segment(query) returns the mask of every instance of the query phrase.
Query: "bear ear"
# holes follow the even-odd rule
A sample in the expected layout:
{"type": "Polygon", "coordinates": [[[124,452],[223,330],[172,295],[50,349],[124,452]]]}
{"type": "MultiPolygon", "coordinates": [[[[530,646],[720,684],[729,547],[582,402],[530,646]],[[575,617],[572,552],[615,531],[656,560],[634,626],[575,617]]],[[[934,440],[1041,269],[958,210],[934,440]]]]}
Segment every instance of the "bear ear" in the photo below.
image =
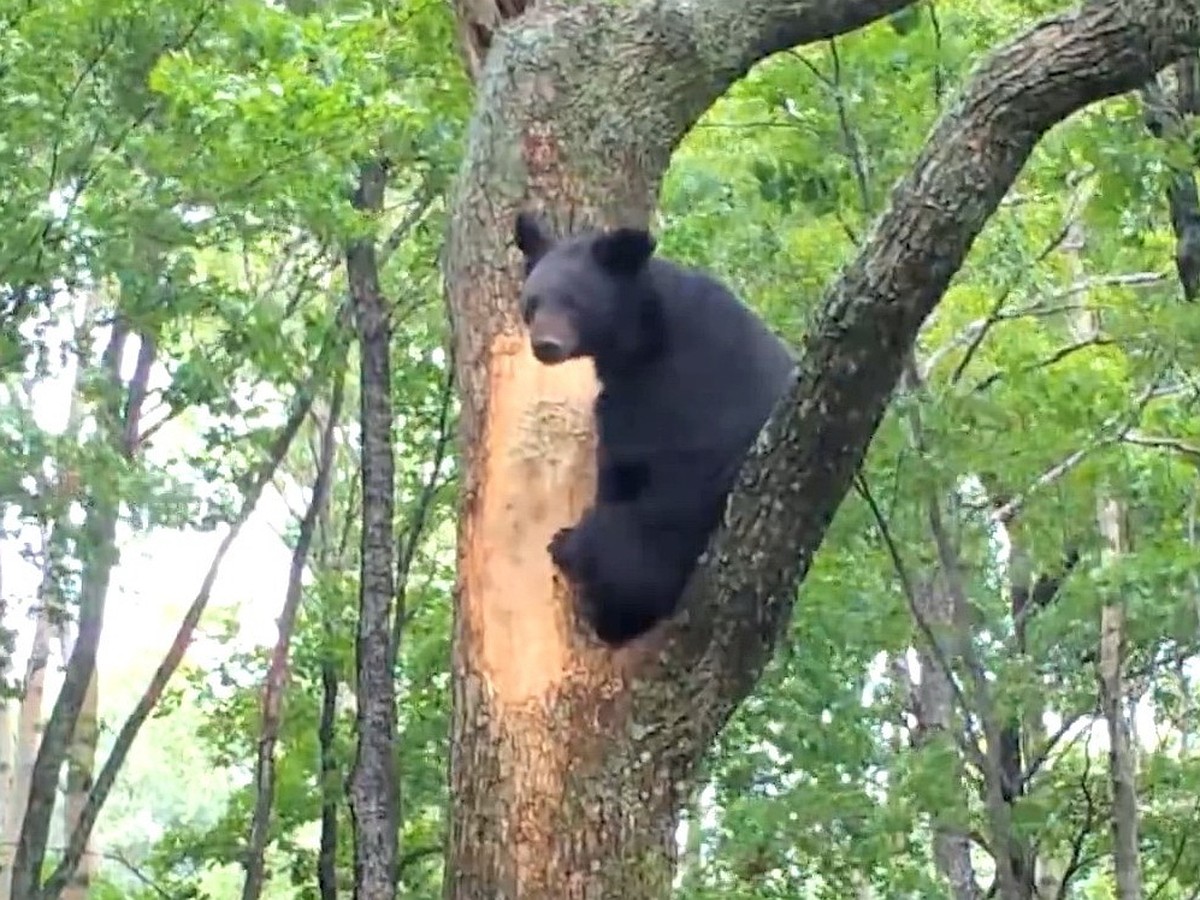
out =
{"type": "Polygon", "coordinates": [[[554,239],[545,229],[536,215],[530,211],[521,210],[516,217],[514,233],[516,245],[525,257],[527,267],[531,267],[554,245],[554,239]]]}
{"type": "Polygon", "coordinates": [[[616,274],[632,275],[641,269],[653,254],[656,244],[655,240],[646,230],[622,227],[603,234],[596,239],[593,245],[593,255],[602,267],[616,274]]]}

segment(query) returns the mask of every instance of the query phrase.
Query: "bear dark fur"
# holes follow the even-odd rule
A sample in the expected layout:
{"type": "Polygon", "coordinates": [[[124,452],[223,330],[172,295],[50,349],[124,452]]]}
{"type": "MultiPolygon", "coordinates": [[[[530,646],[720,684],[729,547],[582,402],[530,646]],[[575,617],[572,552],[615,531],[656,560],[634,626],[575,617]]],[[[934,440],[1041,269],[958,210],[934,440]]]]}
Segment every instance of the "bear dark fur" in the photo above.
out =
{"type": "Polygon", "coordinates": [[[721,283],[708,275],[653,256],[656,241],[645,231],[625,228],[554,240],[531,213],[521,212],[516,219],[515,240],[526,260],[521,309],[535,356],[547,366],[578,357],[591,357],[602,389],[596,401],[598,482],[594,504],[573,528],[560,529],[547,547],[555,564],[576,584],[585,617],[606,644],[621,645],[673,614],[683,589],[719,520],[744,456],[794,375],[794,360],[787,346],[721,283]]]}

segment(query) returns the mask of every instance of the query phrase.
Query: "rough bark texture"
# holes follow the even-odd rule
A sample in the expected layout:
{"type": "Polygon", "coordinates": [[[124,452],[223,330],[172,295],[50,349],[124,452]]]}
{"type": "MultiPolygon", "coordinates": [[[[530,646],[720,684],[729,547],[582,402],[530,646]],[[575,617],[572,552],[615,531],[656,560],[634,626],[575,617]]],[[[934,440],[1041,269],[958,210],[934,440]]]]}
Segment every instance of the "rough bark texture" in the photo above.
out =
{"type": "MultiPolygon", "coordinates": [[[[1111,828],[1113,837],[1113,860],[1118,900],[1141,900],[1143,893],[1140,863],[1138,797],[1137,793],[1135,752],[1124,708],[1124,604],[1106,604],[1102,611],[1099,664],[1101,704],[1107,724],[1109,741],[1109,772],[1112,794],[1111,828]]],[[[1100,498],[1098,518],[1109,556],[1125,553],[1122,525],[1123,511],[1112,498],[1100,498]]]]}
{"type": "MultiPolygon", "coordinates": [[[[64,556],[69,550],[63,530],[52,522],[45,535],[42,579],[38,589],[35,628],[26,669],[18,718],[15,777],[12,791],[4,800],[3,844],[0,848],[0,900],[11,900],[12,874],[11,864],[28,802],[33,769],[42,734],[46,668],[49,659],[51,632],[64,629],[66,616],[59,585],[64,556]]],[[[85,411],[81,389],[87,369],[81,360],[76,364],[64,433],[78,437],[85,411]]],[[[99,300],[93,293],[86,293],[79,328],[81,335],[92,327],[99,300]]],[[[64,644],[64,659],[69,655],[64,644]]],[[[86,694],[84,701],[86,707],[89,698],[86,694]]]]}
{"type": "MultiPolygon", "coordinates": [[[[49,606],[54,587],[49,557],[38,594],[38,607],[30,652],[23,681],[23,690],[18,712],[15,755],[15,767],[11,792],[5,796],[3,834],[0,849],[0,900],[11,900],[12,860],[28,800],[34,762],[41,737],[46,668],[49,657],[51,628],[49,606]]],[[[52,531],[46,540],[46,553],[51,556],[54,552],[54,536],[52,531]]]]}
{"type": "MultiPolygon", "coordinates": [[[[395,548],[393,534],[394,482],[390,362],[391,318],[380,289],[374,238],[357,241],[347,251],[347,269],[359,336],[362,446],[362,524],[359,611],[356,643],[358,743],[350,784],[351,811],[355,838],[355,900],[390,900],[394,897],[398,846],[398,794],[393,747],[397,728],[391,644],[395,548]]],[[[374,161],[363,164],[355,207],[376,214],[382,209],[386,178],[383,166],[374,161]]]]}
{"type": "Polygon", "coordinates": [[[633,898],[665,895],[673,864],[675,822],[695,762],[757,679],[794,601],[793,584],[804,574],[866,450],[916,334],[1043,132],[1085,104],[1132,88],[1199,42],[1197,2],[1103,2],[1046,22],[991,57],[941,120],[860,254],[825,295],[823,313],[807,341],[797,386],[766,429],[743,472],[721,535],[690,586],[678,621],[617,653],[600,649],[575,628],[567,593],[544,549],[553,532],[577,518],[590,496],[593,374],[585,362],[547,369],[534,362],[514,311],[519,263],[510,238],[514,213],[528,203],[559,227],[646,222],[673,147],[709,104],[756,61],[773,51],[854,28],[905,3],[692,0],[689,4],[644,0],[535,8],[499,31],[487,58],[454,207],[446,258],[449,301],[455,318],[465,473],[453,653],[452,823],[445,884],[447,898],[633,898]]]}
{"type": "Polygon", "coordinates": [[[338,826],[338,805],[342,793],[338,775],[338,767],[334,742],[337,717],[338,675],[335,661],[327,656],[321,663],[322,697],[318,734],[321,780],[321,826],[317,865],[317,878],[320,900],[338,900],[337,858],[338,826]]]}

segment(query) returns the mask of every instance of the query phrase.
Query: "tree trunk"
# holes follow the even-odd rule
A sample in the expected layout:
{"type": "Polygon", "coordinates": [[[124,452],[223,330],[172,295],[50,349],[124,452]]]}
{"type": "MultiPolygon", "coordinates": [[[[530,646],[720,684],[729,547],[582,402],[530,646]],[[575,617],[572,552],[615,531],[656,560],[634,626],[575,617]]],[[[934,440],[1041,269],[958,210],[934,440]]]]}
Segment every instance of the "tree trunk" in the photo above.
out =
{"type": "MultiPolygon", "coordinates": [[[[65,629],[67,615],[59,588],[60,568],[66,551],[62,530],[52,521],[45,533],[43,571],[37,597],[36,618],[30,653],[27,663],[18,717],[13,790],[3,802],[3,835],[0,847],[0,900],[11,900],[12,875],[11,864],[28,802],[34,763],[42,735],[46,667],[49,661],[51,632],[56,628],[65,629]]],[[[64,430],[64,434],[78,436],[84,412],[81,390],[86,372],[87,360],[77,359],[64,430]]],[[[86,337],[94,326],[93,317],[99,302],[94,294],[87,293],[75,331],[80,339],[86,337]]],[[[85,707],[95,697],[85,695],[85,707]]],[[[95,685],[90,683],[88,695],[92,695],[95,685]]],[[[68,657],[64,643],[64,660],[68,657]]]]}
{"type": "MultiPolygon", "coordinates": [[[[0,824],[2,824],[3,808],[11,794],[14,784],[14,777],[16,738],[12,715],[13,705],[7,697],[0,701],[0,795],[5,799],[0,805],[0,824]]],[[[7,655],[0,662],[0,677],[7,683],[12,658],[7,655]]],[[[6,870],[0,865],[0,880],[6,870]]]]}
{"type": "MultiPolygon", "coordinates": [[[[322,602],[320,612],[321,642],[319,662],[321,686],[320,712],[317,728],[320,801],[320,832],[316,863],[316,876],[319,900],[338,900],[340,884],[338,862],[339,828],[339,808],[346,794],[336,742],[338,727],[339,694],[342,682],[337,651],[337,629],[328,604],[322,602]]],[[[332,526],[331,502],[326,502],[319,515],[316,536],[316,565],[319,572],[344,571],[354,564],[347,557],[350,534],[349,528],[332,526]]],[[[357,516],[356,491],[360,484],[357,476],[350,488],[350,499],[338,515],[340,521],[348,522],[357,516]]],[[[349,450],[356,469],[359,463],[354,450],[349,450]]],[[[343,445],[340,449],[345,452],[349,449],[343,445]]]]}
{"type": "Polygon", "coordinates": [[[115,543],[118,509],[113,499],[95,502],[84,527],[88,558],[83,565],[78,639],[67,665],[63,684],[42,736],[32,771],[28,802],[13,862],[13,898],[31,898],[36,896],[41,884],[41,870],[46,850],[59,775],[89,687],[94,679],[96,651],[100,637],[109,578],[116,558],[115,543]]]}
{"type": "MultiPolygon", "coordinates": [[[[17,720],[14,774],[11,793],[6,794],[4,804],[3,842],[0,848],[0,900],[12,900],[12,860],[28,800],[34,762],[41,737],[46,668],[49,657],[50,641],[49,598],[54,590],[48,558],[38,595],[38,604],[30,654],[27,662],[17,720]]],[[[52,552],[53,532],[48,532],[44,547],[47,554],[52,552]]]]}
{"type": "MultiPolygon", "coordinates": [[[[451,251],[451,299],[472,331],[460,335],[459,355],[468,484],[460,529],[459,594],[454,631],[455,675],[451,783],[455,806],[447,880],[452,898],[654,897],[666,895],[671,879],[678,796],[673,785],[685,775],[672,759],[639,753],[628,737],[628,708],[621,659],[578,641],[568,612],[570,598],[545,549],[552,533],[583,511],[594,487],[590,406],[596,390],[590,364],[575,361],[552,369],[536,364],[513,320],[514,274],[490,262],[508,240],[508,221],[501,218],[484,226],[487,238],[464,235],[451,251]],[[481,839],[480,835],[510,835],[502,840],[481,839]]],[[[515,145],[539,190],[568,208],[555,220],[646,222],[657,183],[631,159],[606,174],[571,171],[566,151],[530,79],[505,90],[535,107],[516,114],[530,124],[522,135],[497,134],[489,153],[496,162],[467,171],[460,205],[486,210],[496,186],[489,173],[515,145]]]]}
{"type": "MultiPolygon", "coordinates": [[[[322,698],[318,734],[321,781],[321,821],[320,840],[317,861],[317,879],[320,900],[338,900],[337,852],[338,838],[338,806],[342,793],[334,743],[336,723],[339,680],[335,661],[328,655],[321,661],[322,698]]],[[[327,641],[332,645],[332,636],[327,628],[327,641]]],[[[332,654],[332,649],[325,649],[326,654],[332,654]]]]}
{"type": "MultiPolygon", "coordinates": [[[[1166,190],[1170,220],[1176,240],[1175,260],[1178,279],[1185,299],[1192,302],[1200,292],[1200,200],[1193,171],[1198,161],[1194,150],[1190,165],[1177,165],[1168,156],[1166,160],[1172,171],[1166,190]]],[[[1173,84],[1164,89],[1157,78],[1152,79],[1142,88],[1141,95],[1147,128],[1157,137],[1173,142],[1187,140],[1200,109],[1200,61],[1193,55],[1172,66],[1173,84]]]]}
{"type": "Polygon", "coordinates": [[[243,491],[242,505],[217,549],[196,595],[185,614],[169,647],[145,691],[117,733],[111,750],[80,813],[78,825],[68,837],[66,850],[54,871],[46,880],[42,895],[53,899],[63,890],[74,868],[86,850],[92,829],[141,728],[156,706],[170,679],[181,663],[210,598],[222,562],[278,469],[313,401],[313,393],[325,373],[326,353],[331,352],[337,341],[332,337],[321,351],[313,378],[299,388],[287,420],[279,431],[259,466],[239,481],[243,491]]]}
{"type": "MultiPolygon", "coordinates": [[[[1112,809],[1113,857],[1118,900],[1141,900],[1143,895],[1138,834],[1139,824],[1135,753],[1124,709],[1124,603],[1111,603],[1102,609],[1099,663],[1102,707],[1108,728],[1112,809]]],[[[1109,556],[1123,553],[1123,509],[1112,498],[1100,498],[1099,520],[1109,556]]]]}
{"type": "MultiPolygon", "coordinates": [[[[1010,613],[1014,634],[1015,651],[1024,659],[1028,653],[1027,636],[1030,622],[1055,601],[1062,584],[1079,561],[1079,553],[1069,548],[1059,568],[1035,572],[1029,552],[1030,541],[1018,520],[1014,518],[1005,523],[1010,545],[1010,613]]],[[[1043,722],[1045,708],[1042,702],[1026,698],[1020,710],[1011,717],[1004,730],[1004,777],[1012,792],[1013,804],[1028,791],[1027,779],[1033,754],[1045,746],[1048,737],[1043,722]]],[[[1057,898],[1070,872],[1070,861],[1054,858],[1054,849],[1039,841],[1035,848],[1027,848],[1030,856],[1026,861],[1035,898],[1057,898]]]]}
{"type": "MultiPolygon", "coordinates": [[[[999,796],[999,768],[990,766],[985,749],[981,749],[976,728],[967,726],[968,717],[982,721],[986,733],[991,704],[987,690],[979,690],[979,679],[975,677],[977,708],[967,707],[967,695],[955,683],[956,670],[965,669],[973,675],[980,668],[971,647],[974,616],[968,606],[968,593],[956,573],[961,567],[957,549],[942,526],[940,495],[948,493],[949,483],[935,481],[924,497],[930,531],[937,549],[938,564],[924,577],[910,578],[888,533],[886,520],[863,482],[877,525],[893,555],[895,569],[904,586],[911,614],[922,638],[916,648],[922,681],[914,687],[904,657],[897,659],[896,668],[911,701],[916,721],[911,740],[915,750],[948,740],[953,762],[950,776],[960,789],[961,807],[937,811],[932,818],[935,869],[949,882],[954,900],[975,900],[981,893],[970,855],[971,840],[965,794],[964,755],[976,765],[985,781],[985,802],[989,812],[998,891],[1005,900],[1014,900],[1014,871],[1008,858],[996,855],[1012,842],[1007,822],[996,818],[994,797],[999,796]]],[[[906,417],[912,449],[923,459],[930,458],[919,404],[909,404],[906,417]]],[[[915,357],[911,355],[903,377],[904,390],[925,399],[928,395],[915,357]]]]}
{"type": "Polygon", "coordinates": [[[516,311],[519,264],[511,239],[513,218],[524,205],[539,208],[557,228],[646,223],[672,150],[702,112],[755,62],[776,50],[850,30],[907,3],[858,0],[692,0],[687,4],[634,0],[533,8],[497,32],[483,69],[477,108],[453,205],[445,263],[448,298],[454,318],[464,466],[453,645],[452,812],[445,889],[447,900],[662,897],[668,894],[675,857],[675,826],[696,762],[758,678],[791,611],[795,590],[855,474],[920,327],[1044,131],[1090,101],[1133,88],[1199,41],[1196,2],[1096,3],[1038,26],[987,61],[933,133],[858,257],[828,291],[801,358],[799,380],[751,453],[722,528],[669,627],[616,652],[603,649],[576,627],[568,591],[549,561],[545,546],[556,529],[573,523],[589,501],[593,482],[591,411],[595,377],[586,362],[543,368],[531,356],[516,311]]]}
{"type": "MultiPolygon", "coordinates": [[[[390,358],[391,318],[379,285],[375,243],[372,237],[356,241],[347,251],[347,271],[359,337],[362,446],[362,518],[360,594],[356,647],[358,744],[350,785],[351,807],[355,840],[355,900],[390,900],[395,896],[398,850],[398,790],[393,749],[397,731],[391,640],[393,599],[395,594],[394,495],[390,358]]],[[[355,206],[376,216],[382,208],[386,174],[380,162],[363,163],[355,206]]]]}
{"type": "MultiPolygon", "coordinates": [[[[14,786],[16,737],[12,714],[14,705],[6,698],[0,705],[0,794],[5,800],[0,806],[0,827],[3,823],[4,807],[8,804],[14,786]]],[[[9,855],[6,848],[0,846],[0,898],[7,894],[7,888],[3,884],[7,879],[7,861],[9,855]]],[[[1,673],[7,679],[8,671],[1,673]]]]}
{"type": "MultiPolygon", "coordinates": [[[[925,641],[917,649],[922,681],[910,688],[914,701],[917,723],[912,736],[913,747],[918,748],[937,741],[948,742],[954,761],[954,770],[946,773],[959,789],[955,792],[965,801],[965,774],[956,735],[963,735],[961,713],[956,715],[951,673],[946,666],[948,660],[939,658],[925,641]]],[[[971,846],[965,802],[963,807],[948,815],[949,811],[933,816],[933,849],[936,868],[949,883],[952,900],[978,900],[982,897],[971,857],[971,846]]],[[[959,644],[971,638],[970,633],[962,634],[962,617],[956,617],[953,597],[936,578],[928,578],[917,589],[913,600],[930,631],[937,635],[954,635],[950,643],[959,644]]]]}
{"type": "MultiPolygon", "coordinates": [[[[64,834],[69,835],[77,828],[93,784],[98,734],[98,671],[94,671],[87,687],[68,751],[66,763],[66,785],[63,816],[64,834]]],[[[97,860],[86,844],[82,855],[61,895],[63,900],[88,900],[91,881],[97,860]]]]}
{"type": "MultiPolygon", "coordinates": [[[[1112,795],[1111,827],[1113,838],[1113,858],[1118,900],[1141,900],[1143,894],[1141,881],[1135,765],[1129,732],[1124,713],[1124,601],[1104,604],[1101,612],[1099,653],[1097,658],[1101,707],[1108,727],[1110,766],[1109,773],[1112,795]]],[[[1102,491],[1097,496],[1097,523],[1104,542],[1103,556],[1106,563],[1125,553],[1124,512],[1122,504],[1102,491]]],[[[1070,262],[1069,271],[1075,283],[1082,283],[1086,275],[1083,260],[1085,233],[1080,216],[1071,223],[1063,247],[1070,262]]],[[[1094,340],[1100,332],[1099,314],[1090,307],[1090,299],[1086,292],[1081,295],[1071,323],[1072,335],[1076,341],[1094,340]]]]}

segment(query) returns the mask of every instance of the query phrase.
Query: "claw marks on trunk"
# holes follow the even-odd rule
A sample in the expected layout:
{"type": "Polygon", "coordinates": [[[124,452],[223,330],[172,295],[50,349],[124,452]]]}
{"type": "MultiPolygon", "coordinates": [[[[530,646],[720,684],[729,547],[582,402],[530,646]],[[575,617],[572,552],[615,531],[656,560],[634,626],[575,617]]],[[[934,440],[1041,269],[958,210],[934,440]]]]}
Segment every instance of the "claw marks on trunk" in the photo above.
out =
{"type": "Polygon", "coordinates": [[[581,223],[579,215],[584,205],[584,192],[576,180],[564,177],[561,159],[561,143],[552,125],[539,121],[527,123],[520,137],[521,159],[526,171],[526,196],[535,200],[543,198],[552,202],[538,207],[543,215],[553,221],[555,230],[562,236],[572,231],[581,223]]]}
{"type": "Polygon", "coordinates": [[[558,156],[558,145],[550,127],[542,123],[532,123],[525,131],[522,142],[522,155],[530,176],[546,175],[556,167],[558,156]]]}
{"type": "Polygon", "coordinates": [[[591,408],[597,386],[587,361],[575,361],[548,368],[535,361],[523,334],[501,333],[492,342],[488,365],[489,396],[479,461],[481,468],[474,510],[470,511],[462,563],[462,613],[470,644],[479,648],[479,668],[500,703],[515,704],[546,693],[567,674],[569,648],[563,634],[572,629],[569,587],[552,566],[546,547],[555,531],[572,523],[590,501],[594,480],[591,408]]]}
{"type": "MultiPolygon", "coordinates": [[[[546,220],[552,223],[554,231],[561,236],[586,228],[595,226],[598,222],[623,223],[628,219],[627,208],[634,208],[622,198],[614,203],[615,218],[601,214],[594,201],[589,202],[590,192],[587,185],[578,177],[564,177],[564,143],[552,124],[536,120],[528,123],[522,131],[520,140],[521,160],[525,169],[527,206],[537,209],[546,220]]],[[[534,77],[530,91],[542,90],[534,77]]]]}

